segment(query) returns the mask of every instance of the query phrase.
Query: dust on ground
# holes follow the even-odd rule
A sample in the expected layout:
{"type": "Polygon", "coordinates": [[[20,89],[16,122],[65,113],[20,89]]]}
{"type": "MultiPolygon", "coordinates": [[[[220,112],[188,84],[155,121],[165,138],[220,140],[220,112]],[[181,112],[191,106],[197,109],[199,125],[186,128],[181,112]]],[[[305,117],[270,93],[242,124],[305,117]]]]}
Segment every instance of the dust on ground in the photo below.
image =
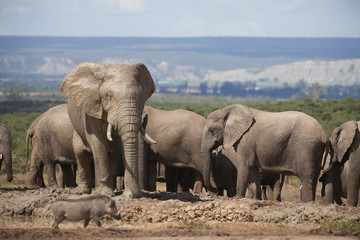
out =
{"type": "Polygon", "coordinates": [[[143,198],[131,199],[124,198],[120,192],[116,192],[114,199],[122,216],[122,220],[116,220],[106,216],[101,219],[102,227],[98,228],[92,221],[87,228],[83,228],[83,222],[61,222],[59,230],[52,230],[51,226],[53,221],[49,208],[55,200],[65,198],[78,198],[83,196],[77,194],[71,189],[45,189],[29,190],[25,188],[0,188],[0,239],[115,239],[119,238],[142,239],[204,239],[339,239],[359,239],[360,232],[350,232],[334,231],[326,226],[333,221],[351,219],[360,220],[360,208],[339,206],[332,204],[324,204],[320,202],[301,203],[297,202],[280,202],[265,200],[242,199],[213,196],[206,193],[196,195],[189,193],[145,192],[143,198]]]}

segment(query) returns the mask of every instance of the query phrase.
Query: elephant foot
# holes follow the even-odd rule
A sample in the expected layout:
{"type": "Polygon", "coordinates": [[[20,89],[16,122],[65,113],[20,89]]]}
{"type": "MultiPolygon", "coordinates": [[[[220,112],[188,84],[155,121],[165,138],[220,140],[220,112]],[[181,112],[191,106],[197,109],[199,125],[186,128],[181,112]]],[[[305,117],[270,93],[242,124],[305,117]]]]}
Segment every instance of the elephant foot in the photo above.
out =
{"type": "Polygon", "coordinates": [[[139,198],[143,196],[142,192],[141,191],[137,193],[133,194],[130,190],[125,190],[122,195],[124,198],[131,198],[129,199],[135,198],[139,198]]]}
{"type": "Polygon", "coordinates": [[[32,185],[28,184],[30,185],[26,184],[26,188],[29,189],[38,189],[43,188],[43,187],[37,184],[32,185]]]}
{"type": "Polygon", "coordinates": [[[79,184],[76,188],[72,189],[72,192],[79,194],[89,194],[91,193],[91,189],[85,184],[79,184]]]}
{"type": "Polygon", "coordinates": [[[115,196],[115,195],[112,189],[111,188],[106,186],[101,185],[97,187],[96,187],[94,191],[92,192],[94,193],[103,195],[107,196],[111,196],[111,197],[115,196]]]}

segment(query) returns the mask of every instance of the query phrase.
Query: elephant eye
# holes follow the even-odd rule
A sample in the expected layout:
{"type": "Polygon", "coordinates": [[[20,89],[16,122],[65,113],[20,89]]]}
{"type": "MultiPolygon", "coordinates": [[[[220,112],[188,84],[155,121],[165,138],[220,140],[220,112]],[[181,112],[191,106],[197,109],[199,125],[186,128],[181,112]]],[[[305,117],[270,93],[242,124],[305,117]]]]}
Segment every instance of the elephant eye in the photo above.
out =
{"type": "Polygon", "coordinates": [[[110,100],[112,97],[112,93],[108,92],[105,94],[105,98],[110,100]]]}

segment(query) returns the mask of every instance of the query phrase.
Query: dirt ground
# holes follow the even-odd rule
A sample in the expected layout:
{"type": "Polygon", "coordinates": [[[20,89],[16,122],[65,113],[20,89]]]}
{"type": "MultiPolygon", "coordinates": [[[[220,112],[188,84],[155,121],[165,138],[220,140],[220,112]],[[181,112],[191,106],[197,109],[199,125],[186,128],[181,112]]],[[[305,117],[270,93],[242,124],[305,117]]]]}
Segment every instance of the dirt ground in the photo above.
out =
{"type": "Polygon", "coordinates": [[[195,195],[190,193],[144,192],[143,198],[133,199],[126,199],[117,191],[114,198],[122,216],[122,220],[116,220],[106,216],[101,219],[102,227],[98,228],[92,221],[87,228],[83,228],[83,222],[71,222],[65,221],[59,225],[60,230],[52,230],[51,226],[53,222],[49,207],[57,199],[82,197],[70,189],[47,189],[29,190],[23,187],[19,188],[0,188],[0,239],[115,239],[119,238],[138,239],[274,239],[360,239],[360,232],[354,232],[335,230],[331,226],[333,222],[351,220],[360,221],[360,208],[346,207],[324,204],[319,201],[308,203],[302,203],[291,201],[278,202],[267,200],[240,199],[212,196],[206,193],[195,195]]]}

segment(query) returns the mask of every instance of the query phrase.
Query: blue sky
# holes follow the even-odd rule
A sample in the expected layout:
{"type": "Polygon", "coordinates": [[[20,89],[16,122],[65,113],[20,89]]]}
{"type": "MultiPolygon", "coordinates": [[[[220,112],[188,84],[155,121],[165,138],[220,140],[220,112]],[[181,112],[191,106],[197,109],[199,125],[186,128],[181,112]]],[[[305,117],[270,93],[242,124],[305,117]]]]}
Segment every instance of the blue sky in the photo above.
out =
{"type": "Polygon", "coordinates": [[[128,36],[151,37],[186,37],[209,36],[249,36],[272,37],[360,37],[360,0],[24,0],[0,0],[0,35],[39,36],[128,36]]]}

